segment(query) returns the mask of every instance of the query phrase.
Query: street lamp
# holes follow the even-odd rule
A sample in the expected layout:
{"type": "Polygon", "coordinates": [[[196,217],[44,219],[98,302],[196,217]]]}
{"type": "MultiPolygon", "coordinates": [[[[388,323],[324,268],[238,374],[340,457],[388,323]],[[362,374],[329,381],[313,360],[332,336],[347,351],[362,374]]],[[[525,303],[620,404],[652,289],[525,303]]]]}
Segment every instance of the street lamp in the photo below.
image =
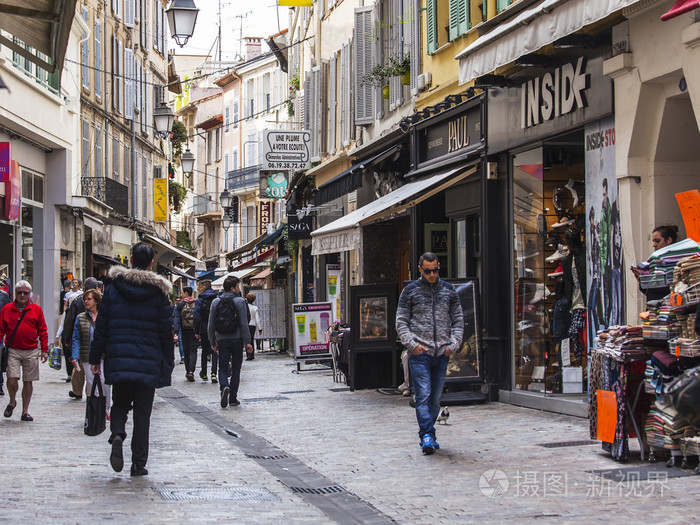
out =
{"type": "Polygon", "coordinates": [[[153,112],[155,130],[160,133],[167,134],[171,132],[175,116],[168,106],[164,100],[153,112]]]}
{"type": "Polygon", "coordinates": [[[193,0],[172,0],[170,6],[166,11],[170,31],[172,36],[180,47],[184,47],[189,39],[193,34],[199,9],[197,9],[193,0]]]}
{"type": "Polygon", "coordinates": [[[195,157],[188,147],[185,152],[181,156],[180,161],[183,173],[186,177],[190,177],[194,171],[195,157]]]}
{"type": "Polygon", "coordinates": [[[227,188],[220,195],[220,201],[223,211],[222,224],[224,229],[225,241],[225,250],[228,251],[228,230],[232,223],[237,223],[238,197],[231,195],[227,188]]]}

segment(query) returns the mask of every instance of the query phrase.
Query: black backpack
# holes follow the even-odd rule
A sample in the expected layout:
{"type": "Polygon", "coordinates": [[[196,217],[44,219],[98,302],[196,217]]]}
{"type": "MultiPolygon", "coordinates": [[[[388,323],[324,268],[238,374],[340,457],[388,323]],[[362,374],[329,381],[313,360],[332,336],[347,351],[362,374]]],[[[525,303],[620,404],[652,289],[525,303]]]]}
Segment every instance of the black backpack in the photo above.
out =
{"type": "Polygon", "coordinates": [[[230,296],[222,296],[218,305],[214,326],[216,332],[223,334],[232,334],[239,330],[239,325],[238,310],[234,302],[234,298],[230,296]]]}

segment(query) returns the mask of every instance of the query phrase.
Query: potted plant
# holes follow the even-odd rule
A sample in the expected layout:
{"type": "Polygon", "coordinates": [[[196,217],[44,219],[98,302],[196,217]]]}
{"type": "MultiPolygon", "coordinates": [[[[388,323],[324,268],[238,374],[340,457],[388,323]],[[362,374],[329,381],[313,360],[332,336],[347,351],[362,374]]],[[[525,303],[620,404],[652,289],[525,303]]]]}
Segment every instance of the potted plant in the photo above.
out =
{"type": "Polygon", "coordinates": [[[383,86],[383,97],[388,99],[388,78],[396,76],[401,77],[402,84],[406,85],[410,84],[410,54],[391,54],[386,64],[382,65],[375,65],[368,74],[363,75],[362,84],[368,84],[378,86],[383,86]],[[387,92],[385,97],[385,91],[387,92]]]}

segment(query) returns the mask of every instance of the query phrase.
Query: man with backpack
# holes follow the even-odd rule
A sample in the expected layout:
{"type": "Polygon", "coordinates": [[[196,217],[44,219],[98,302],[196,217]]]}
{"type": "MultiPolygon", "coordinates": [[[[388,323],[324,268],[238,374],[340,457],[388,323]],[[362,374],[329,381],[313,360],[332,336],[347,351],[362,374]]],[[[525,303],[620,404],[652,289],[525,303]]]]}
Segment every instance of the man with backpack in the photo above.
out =
{"type": "Polygon", "coordinates": [[[194,313],[194,329],[196,339],[200,341],[202,349],[201,356],[201,369],[199,375],[203,382],[208,380],[207,371],[208,356],[211,355],[211,379],[213,384],[217,383],[217,378],[216,374],[218,357],[216,352],[212,352],[210,341],[208,334],[208,326],[212,301],[217,297],[217,293],[211,288],[211,280],[204,280],[199,283],[200,289],[198,298],[196,299],[194,313]]]}
{"type": "Polygon", "coordinates": [[[236,276],[230,276],[225,279],[223,286],[224,293],[212,302],[208,328],[209,339],[215,352],[219,352],[220,374],[221,407],[225,408],[229,405],[236,406],[240,405],[237,396],[240,380],[240,371],[242,363],[244,344],[247,352],[252,352],[246,305],[245,300],[240,297],[239,280],[236,276]],[[229,384],[229,361],[231,362],[230,385],[229,384]]]}
{"type": "MultiPolygon", "coordinates": [[[[195,336],[195,328],[194,315],[196,299],[192,297],[193,291],[192,287],[186,286],[182,290],[182,300],[176,305],[173,318],[174,324],[174,331],[180,334],[181,341],[184,353],[184,361],[186,369],[186,379],[190,382],[194,382],[194,371],[196,367],[197,351],[198,342],[195,336]]],[[[216,377],[213,373],[212,381],[216,377]]]]}

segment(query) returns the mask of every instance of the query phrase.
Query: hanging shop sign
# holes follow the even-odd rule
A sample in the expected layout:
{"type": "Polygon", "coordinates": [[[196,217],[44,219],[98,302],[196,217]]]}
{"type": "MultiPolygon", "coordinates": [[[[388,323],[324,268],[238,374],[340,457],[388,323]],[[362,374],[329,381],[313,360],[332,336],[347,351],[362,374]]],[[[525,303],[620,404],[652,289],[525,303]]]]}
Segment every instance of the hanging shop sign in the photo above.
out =
{"type": "Polygon", "coordinates": [[[5,213],[4,218],[8,220],[19,220],[21,205],[21,172],[19,162],[15,161],[10,161],[10,174],[9,181],[5,182],[5,213]]]}
{"type": "Polygon", "coordinates": [[[164,178],[156,178],[154,181],[154,222],[166,222],[168,213],[167,194],[167,187],[168,179],[164,178]]]}
{"type": "Polygon", "coordinates": [[[0,142],[0,182],[8,182],[10,179],[11,145],[9,142],[0,142]]]}
{"type": "Polygon", "coordinates": [[[300,219],[297,215],[290,215],[288,217],[288,237],[290,240],[311,239],[312,223],[312,217],[307,215],[300,219]]]}
{"type": "Polygon", "coordinates": [[[280,131],[264,130],[263,149],[263,161],[262,170],[301,170],[310,168],[310,146],[311,136],[308,131],[280,131]]]}
{"type": "Polygon", "coordinates": [[[258,234],[268,233],[268,226],[271,221],[271,212],[272,210],[271,201],[259,201],[259,230],[258,234]]]}
{"type": "Polygon", "coordinates": [[[513,87],[488,89],[488,116],[487,145],[489,153],[495,153],[578,127],[613,114],[612,79],[603,75],[603,58],[588,59],[581,57],[531,79],[516,82],[513,87]]]}
{"type": "Polygon", "coordinates": [[[264,191],[268,198],[281,199],[285,198],[288,182],[285,173],[279,172],[267,177],[267,187],[264,191]]]}
{"type": "Polygon", "coordinates": [[[480,149],[483,145],[482,118],[482,97],[461,105],[452,110],[448,110],[426,121],[424,126],[418,125],[416,129],[416,135],[418,156],[417,161],[419,168],[422,164],[441,159],[446,159],[452,156],[467,155],[480,149]]]}
{"type": "Polygon", "coordinates": [[[293,304],[293,316],[292,323],[294,327],[295,355],[297,359],[313,356],[315,358],[321,356],[330,354],[330,349],[329,342],[326,341],[326,331],[330,325],[332,312],[332,304],[327,302],[325,303],[301,303],[293,304]]]}

